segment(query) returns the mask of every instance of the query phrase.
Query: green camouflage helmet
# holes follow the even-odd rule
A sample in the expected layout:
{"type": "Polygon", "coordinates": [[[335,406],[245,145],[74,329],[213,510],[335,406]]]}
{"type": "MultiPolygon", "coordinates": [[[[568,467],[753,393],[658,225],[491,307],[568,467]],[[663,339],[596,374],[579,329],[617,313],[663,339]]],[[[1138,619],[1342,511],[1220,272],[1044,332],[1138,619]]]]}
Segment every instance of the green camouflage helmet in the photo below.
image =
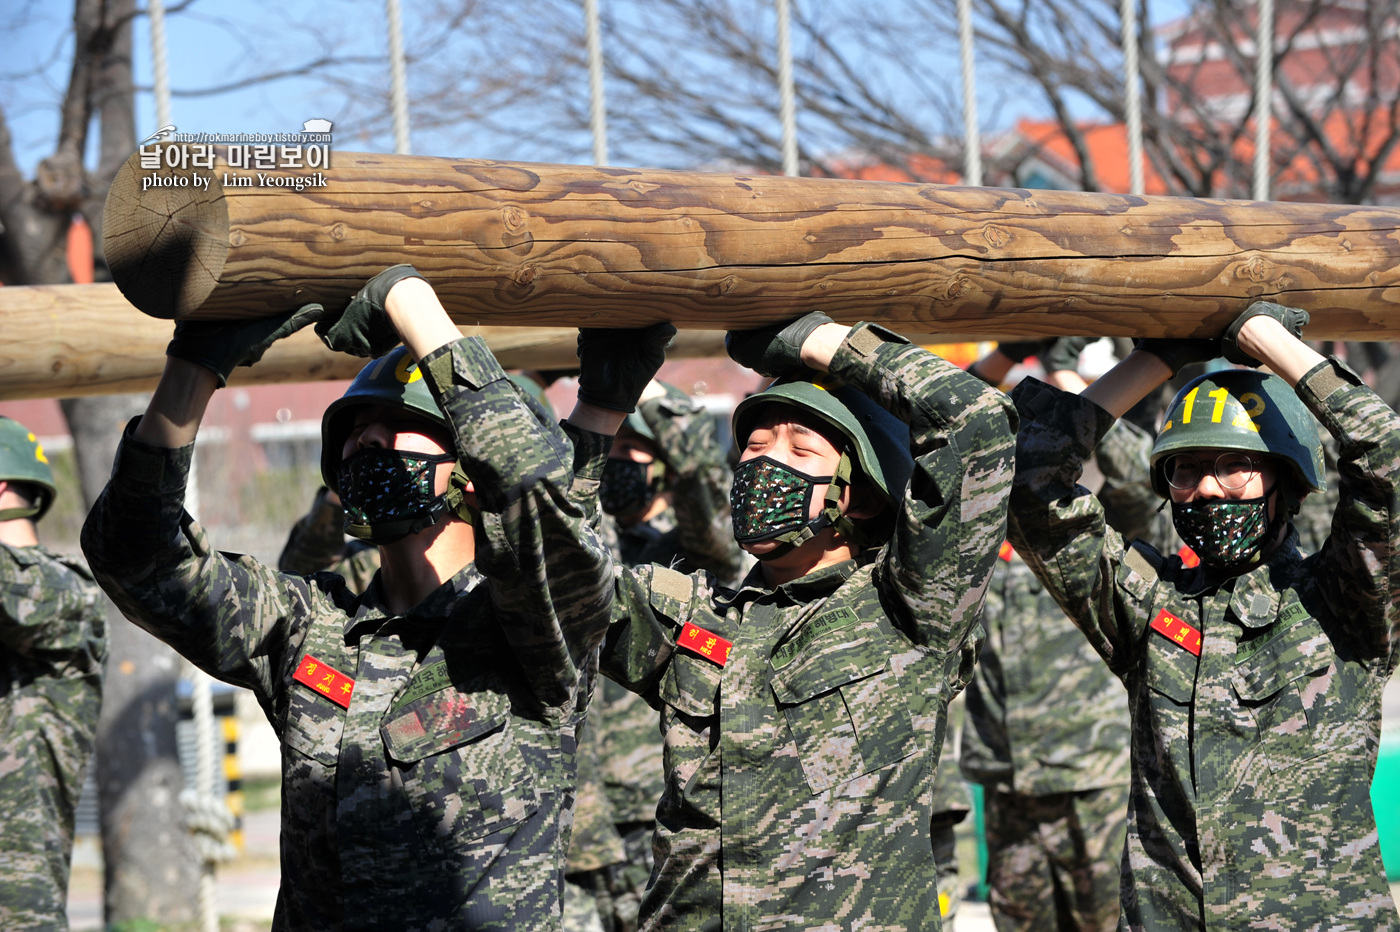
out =
{"type": "Polygon", "coordinates": [[[365,366],[340,398],[330,404],[323,415],[321,463],[322,479],[326,486],[339,494],[338,479],[344,445],[352,425],[356,408],[368,405],[378,405],[411,411],[450,430],[447,419],[423,379],[422,373],[406,347],[400,346],[365,366]]]}
{"type": "Polygon", "coordinates": [[[849,441],[848,453],[852,453],[860,470],[869,477],[891,507],[899,507],[913,469],[908,425],[885,410],[863,393],[849,386],[830,388],[803,378],[777,381],[763,391],[746,398],[736,407],[732,422],[735,441],[742,449],[764,405],[776,403],[789,405],[810,412],[831,425],[849,441]]]}
{"type": "Polygon", "coordinates": [[[1318,492],[1325,489],[1323,453],[1315,419],[1288,384],[1278,376],[1249,369],[1232,369],[1213,372],[1197,377],[1183,387],[1168,407],[1166,418],[1151,453],[1151,479],[1154,491],[1165,499],[1169,496],[1164,460],[1173,453],[1199,449],[1235,450],[1275,456],[1291,462],[1303,484],[1318,492]]]}
{"type": "Polygon", "coordinates": [[[13,419],[0,416],[0,480],[28,483],[36,487],[38,501],[33,509],[12,509],[0,513],[0,520],[29,517],[37,521],[42,518],[52,504],[56,491],[52,472],[47,458],[34,433],[13,419]]]}

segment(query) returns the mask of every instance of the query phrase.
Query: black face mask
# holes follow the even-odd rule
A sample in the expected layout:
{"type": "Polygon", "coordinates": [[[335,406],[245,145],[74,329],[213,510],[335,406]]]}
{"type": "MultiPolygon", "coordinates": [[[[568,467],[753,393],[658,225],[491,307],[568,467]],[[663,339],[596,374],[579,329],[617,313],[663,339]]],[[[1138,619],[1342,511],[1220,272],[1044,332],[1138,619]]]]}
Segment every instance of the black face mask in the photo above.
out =
{"type": "Polygon", "coordinates": [[[600,504],[604,512],[617,516],[627,516],[644,511],[656,495],[652,484],[647,477],[648,468],[651,464],[610,457],[604,466],[599,487],[600,504]]]}
{"type": "Polygon", "coordinates": [[[441,496],[434,495],[436,465],[456,460],[455,454],[418,454],[383,448],[367,448],[342,461],[338,475],[339,493],[346,512],[346,532],[351,536],[377,544],[388,544],[431,526],[456,507],[453,497],[460,501],[461,490],[453,489],[441,496]]]}
{"type": "Polygon", "coordinates": [[[1205,565],[1226,568],[1256,562],[1263,549],[1272,538],[1277,525],[1267,517],[1267,504],[1272,488],[1262,496],[1252,499],[1228,499],[1204,500],[1188,503],[1171,502],[1173,522],[1178,533],[1205,565]]]}
{"type": "Polygon", "coordinates": [[[736,540],[742,544],[776,539],[785,542],[813,522],[809,515],[817,484],[832,482],[833,476],[811,476],[793,469],[767,456],[759,456],[741,463],[735,468],[730,497],[733,529],[736,540]]]}

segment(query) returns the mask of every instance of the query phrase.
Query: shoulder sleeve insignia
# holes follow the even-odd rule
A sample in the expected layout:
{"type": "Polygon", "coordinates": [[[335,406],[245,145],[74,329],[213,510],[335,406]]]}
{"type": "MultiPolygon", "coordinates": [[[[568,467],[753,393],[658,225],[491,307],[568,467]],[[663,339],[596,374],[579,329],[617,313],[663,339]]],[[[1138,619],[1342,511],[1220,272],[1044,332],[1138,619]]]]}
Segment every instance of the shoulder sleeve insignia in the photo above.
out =
{"type": "Polygon", "coordinates": [[[733,643],[691,622],[686,622],[677,639],[677,646],[692,652],[723,667],[726,662],[733,643]]]}
{"type": "Polygon", "coordinates": [[[1202,641],[1201,633],[1185,621],[1163,608],[1150,623],[1150,627],[1195,656],[1200,656],[1202,641]]]}
{"type": "Polygon", "coordinates": [[[354,680],[330,667],[309,654],[305,654],[294,675],[294,680],[305,685],[343,708],[349,708],[354,686],[354,680]]]}

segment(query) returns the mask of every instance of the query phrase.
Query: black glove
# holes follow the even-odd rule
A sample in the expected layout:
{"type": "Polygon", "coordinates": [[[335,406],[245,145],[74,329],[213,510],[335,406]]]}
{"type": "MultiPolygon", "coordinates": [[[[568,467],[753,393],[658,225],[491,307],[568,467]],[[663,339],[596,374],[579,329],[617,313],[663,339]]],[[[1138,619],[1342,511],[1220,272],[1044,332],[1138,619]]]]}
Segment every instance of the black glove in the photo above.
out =
{"type": "Polygon", "coordinates": [[[1064,371],[1077,372],[1081,352],[1096,338],[1086,337],[1061,337],[1052,341],[1049,347],[1038,354],[1046,373],[1064,371]]]}
{"type": "Polygon", "coordinates": [[[731,330],[726,333],[725,343],[728,354],[734,361],[766,377],[780,377],[805,368],[800,355],[803,343],[819,326],[835,322],[822,312],[814,311],[793,320],[752,330],[731,330]]]}
{"type": "Polygon", "coordinates": [[[1134,348],[1152,353],[1162,360],[1171,370],[1174,377],[1184,366],[1194,363],[1206,362],[1219,357],[1221,353],[1220,339],[1179,339],[1145,338],[1134,340],[1134,348]]]}
{"type": "Polygon", "coordinates": [[[580,369],[578,377],[578,400],[606,409],[628,413],[635,411],[638,399],[665,360],[665,351],[677,329],[667,321],[643,328],[623,329],[580,328],[577,347],[580,369]]]}
{"type": "Polygon", "coordinates": [[[408,264],[399,264],[391,267],[377,274],[364,285],[339,315],[323,320],[317,324],[316,331],[326,346],[333,350],[361,357],[377,358],[387,353],[401,342],[401,337],[385,311],[384,302],[391,288],[405,278],[424,278],[418,271],[408,264]]]}
{"type": "Polygon", "coordinates": [[[1231,362],[1256,368],[1261,362],[1241,349],[1237,342],[1238,333],[1247,320],[1259,316],[1269,316],[1280,322],[1294,337],[1301,338],[1303,328],[1310,322],[1310,315],[1305,310],[1292,308],[1272,302],[1257,301],[1252,304],[1236,318],[1220,339],[1221,348],[1225,358],[1231,362]]]}
{"type": "Polygon", "coordinates": [[[1018,364],[1032,356],[1038,356],[1049,349],[1055,341],[1051,339],[1003,342],[998,343],[997,350],[1009,359],[1018,364]]]}
{"type": "Polygon", "coordinates": [[[253,366],[273,343],[322,318],[325,312],[321,304],[308,304],[296,310],[270,317],[253,320],[218,321],[182,320],[176,323],[172,340],[167,347],[166,354],[194,363],[214,373],[218,378],[220,387],[224,387],[233,369],[239,366],[253,366]]]}

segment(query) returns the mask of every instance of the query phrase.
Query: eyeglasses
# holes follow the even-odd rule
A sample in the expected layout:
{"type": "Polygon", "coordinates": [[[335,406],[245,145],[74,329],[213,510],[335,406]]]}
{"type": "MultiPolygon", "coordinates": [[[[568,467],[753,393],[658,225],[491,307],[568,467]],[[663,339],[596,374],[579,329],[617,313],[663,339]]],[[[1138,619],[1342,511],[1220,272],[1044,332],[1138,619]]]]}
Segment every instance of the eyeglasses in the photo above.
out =
{"type": "Polygon", "coordinates": [[[1259,472],[1259,464],[1254,457],[1244,453],[1223,453],[1211,460],[1203,460],[1190,453],[1180,453],[1169,456],[1163,465],[1167,482],[1172,488],[1183,491],[1194,489],[1209,469],[1221,487],[1233,491],[1241,489],[1259,472]]]}

